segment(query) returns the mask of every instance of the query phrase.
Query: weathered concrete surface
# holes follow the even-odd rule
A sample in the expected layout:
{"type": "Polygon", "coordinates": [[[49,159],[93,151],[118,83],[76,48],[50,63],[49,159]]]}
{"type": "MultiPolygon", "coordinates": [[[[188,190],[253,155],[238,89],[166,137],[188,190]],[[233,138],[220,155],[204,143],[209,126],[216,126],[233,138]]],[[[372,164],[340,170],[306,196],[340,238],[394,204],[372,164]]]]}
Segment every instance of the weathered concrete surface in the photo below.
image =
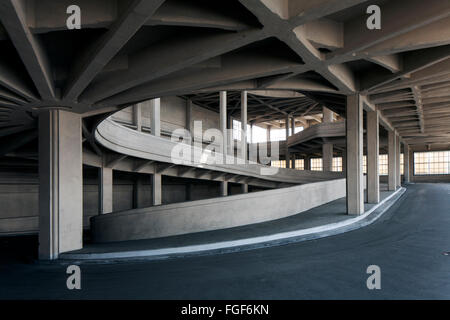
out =
{"type": "Polygon", "coordinates": [[[345,179],[307,184],[293,187],[232,196],[225,198],[219,198],[153,207],[133,210],[94,217],[91,221],[93,236],[96,242],[107,242],[153,238],[227,228],[273,220],[293,215],[338,199],[345,196],[345,179]]]}

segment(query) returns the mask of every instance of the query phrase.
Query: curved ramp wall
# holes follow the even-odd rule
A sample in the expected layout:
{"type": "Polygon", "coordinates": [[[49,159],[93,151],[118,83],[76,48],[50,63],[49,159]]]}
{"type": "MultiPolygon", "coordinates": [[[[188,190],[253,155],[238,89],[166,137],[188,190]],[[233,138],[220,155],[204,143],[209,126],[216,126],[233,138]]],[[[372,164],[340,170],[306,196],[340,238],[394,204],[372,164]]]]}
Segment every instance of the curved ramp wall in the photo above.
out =
{"type": "Polygon", "coordinates": [[[147,239],[228,228],[269,221],[297,214],[338,199],[344,197],[346,190],[345,179],[338,179],[329,181],[319,182],[285,188],[211,199],[158,206],[112,213],[98,216],[91,218],[91,225],[95,242],[106,242],[147,239]]]}
{"type": "MultiPolygon", "coordinates": [[[[236,164],[236,158],[229,155],[226,156],[227,162],[232,164],[222,164],[214,163],[214,157],[210,154],[201,149],[191,146],[191,154],[201,154],[203,159],[201,164],[191,163],[183,163],[184,159],[177,154],[172,152],[177,143],[167,139],[136,131],[119,124],[110,119],[107,119],[99,124],[95,133],[95,138],[97,142],[106,148],[119,153],[138,158],[169,163],[175,163],[210,170],[263,179],[269,181],[292,183],[306,183],[336,179],[342,179],[345,175],[341,172],[306,171],[269,167],[251,162],[247,164],[236,164]],[[271,174],[261,174],[268,171],[271,174]]],[[[223,158],[223,154],[218,154],[218,158],[223,158]]]]}

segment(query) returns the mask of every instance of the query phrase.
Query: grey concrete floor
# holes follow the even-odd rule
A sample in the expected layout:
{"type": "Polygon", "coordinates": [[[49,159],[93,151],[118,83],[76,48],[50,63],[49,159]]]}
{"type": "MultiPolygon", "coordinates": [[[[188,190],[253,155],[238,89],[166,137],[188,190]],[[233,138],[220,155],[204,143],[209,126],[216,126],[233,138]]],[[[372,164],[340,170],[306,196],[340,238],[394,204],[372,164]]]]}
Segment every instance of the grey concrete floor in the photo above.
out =
{"type": "Polygon", "coordinates": [[[0,299],[6,298],[107,299],[113,298],[132,299],[450,299],[450,257],[442,254],[450,249],[450,184],[409,184],[406,194],[374,224],[358,230],[332,237],[288,245],[235,253],[169,260],[112,264],[82,264],[82,289],[77,291],[66,290],[66,266],[57,264],[30,264],[13,261],[0,264],[0,299]],[[381,290],[367,290],[367,266],[376,264],[381,268],[381,290]]]}

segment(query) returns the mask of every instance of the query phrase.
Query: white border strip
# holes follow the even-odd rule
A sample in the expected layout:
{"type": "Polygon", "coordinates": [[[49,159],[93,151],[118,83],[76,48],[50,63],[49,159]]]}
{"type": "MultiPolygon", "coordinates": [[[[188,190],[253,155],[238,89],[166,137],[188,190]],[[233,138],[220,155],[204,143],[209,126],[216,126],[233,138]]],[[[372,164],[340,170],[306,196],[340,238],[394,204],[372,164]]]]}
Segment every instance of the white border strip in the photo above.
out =
{"type": "MultiPolygon", "coordinates": [[[[179,255],[239,247],[260,244],[315,234],[319,234],[315,239],[346,232],[355,229],[345,230],[329,234],[328,232],[343,228],[357,223],[366,218],[381,206],[398,194],[402,195],[407,190],[402,187],[360,216],[340,222],[328,224],[321,226],[299,230],[279,233],[265,236],[261,236],[237,240],[225,241],[213,243],[170,248],[142,250],[114,252],[100,253],[64,253],[60,259],[63,260],[97,260],[151,257],[167,257],[173,255],[179,255]],[[320,233],[328,233],[321,236],[320,233]]],[[[388,206],[377,216],[373,220],[359,227],[373,223],[377,219],[395,203],[395,202],[388,206]]]]}

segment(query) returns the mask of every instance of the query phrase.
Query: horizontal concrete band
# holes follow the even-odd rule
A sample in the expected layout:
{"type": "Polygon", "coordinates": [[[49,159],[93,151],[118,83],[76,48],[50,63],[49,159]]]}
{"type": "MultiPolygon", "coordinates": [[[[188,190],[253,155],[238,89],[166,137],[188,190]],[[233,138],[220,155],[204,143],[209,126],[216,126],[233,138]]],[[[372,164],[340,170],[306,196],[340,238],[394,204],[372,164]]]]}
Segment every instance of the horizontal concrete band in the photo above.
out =
{"type": "Polygon", "coordinates": [[[348,232],[356,229],[364,227],[374,222],[379,218],[406,192],[406,188],[401,188],[396,191],[366,212],[364,214],[348,220],[316,227],[293,231],[279,233],[256,237],[231,241],[225,241],[213,243],[187,246],[158,249],[125,251],[93,253],[66,253],[59,257],[63,260],[111,260],[129,258],[162,259],[172,257],[210,253],[222,253],[253,249],[316,239],[348,232]]]}
{"type": "Polygon", "coordinates": [[[228,228],[268,221],[277,219],[297,214],[338,199],[344,197],[346,192],[345,179],[339,179],[330,181],[318,182],[286,188],[237,195],[233,196],[158,206],[113,213],[92,217],[91,225],[95,242],[105,242],[147,239],[228,228]]]}

